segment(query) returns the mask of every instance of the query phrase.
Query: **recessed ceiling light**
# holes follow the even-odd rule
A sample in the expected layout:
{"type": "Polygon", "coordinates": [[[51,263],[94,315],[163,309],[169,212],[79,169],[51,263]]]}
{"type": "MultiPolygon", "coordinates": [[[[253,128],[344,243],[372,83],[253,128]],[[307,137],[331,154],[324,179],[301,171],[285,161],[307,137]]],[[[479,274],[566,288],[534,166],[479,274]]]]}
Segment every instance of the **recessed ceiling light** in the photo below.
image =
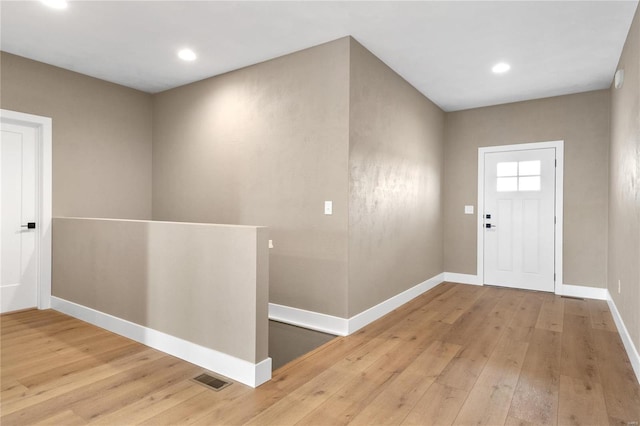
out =
{"type": "Polygon", "coordinates": [[[51,8],[58,9],[66,9],[68,5],[67,1],[65,0],[40,0],[43,4],[51,8]]]}
{"type": "Polygon", "coordinates": [[[492,67],[492,71],[497,74],[501,74],[506,72],[510,70],[510,65],[504,62],[501,62],[496,64],[492,67]]]}
{"type": "Polygon", "coordinates": [[[178,52],[179,59],[180,58],[185,61],[192,61],[196,59],[197,57],[195,53],[190,49],[183,49],[178,52]]]}

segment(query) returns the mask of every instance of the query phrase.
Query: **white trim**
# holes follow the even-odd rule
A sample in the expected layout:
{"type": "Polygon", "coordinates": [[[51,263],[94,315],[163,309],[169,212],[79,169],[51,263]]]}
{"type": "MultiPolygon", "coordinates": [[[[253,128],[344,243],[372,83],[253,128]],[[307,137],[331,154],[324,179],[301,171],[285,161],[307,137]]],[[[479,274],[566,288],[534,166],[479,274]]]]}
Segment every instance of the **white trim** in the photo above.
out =
{"type": "Polygon", "coordinates": [[[564,140],[555,141],[517,144],[497,146],[485,147],[478,148],[478,175],[477,179],[478,187],[477,232],[477,275],[481,284],[484,283],[484,270],[483,266],[484,260],[484,233],[483,229],[484,201],[484,153],[497,152],[529,150],[536,149],[555,148],[557,164],[556,170],[555,193],[555,213],[556,219],[555,246],[555,265],[556,283],[555,290],[557,294],[560,287],[557,283],[563,283],[563,201],[564,157],[564,140]]]}
{"type": "Polygon", "coordinates": [[[52,308],[66,314],[136,341],[153,348],[177,357],[254,388],[271,379],[271,357],[256,364],[176,337],[96,310],[76,303],[52,296],[51,301],[52,308]]]}
{"type": "Polygon", "coordinates": [[[478,275],[464,274],[448,272],[444,272],[444,281],[449,282],[466,284],[473,285],[478,285],[482,286],[483,285],[482,281],[478,275]]]}
{"type": "Polygon", "coordinates": [[[556,285],[556,290],[555,294],[557,295],[583,298],[601,300],[608,300],[608,290],[605,288],[598,288],[564,284],[556,285]]]}
{"type": "Polygon", "coordinates": [[[628,356],[631,364],[636,376],[638,383],[640,383],[640,355],[637,348],[636,348],[615,304],[608,290],[607,291],[607,301],[615,323],[628,356]]]}
{"type": "Polygon", "coordinates": [[[266,382],[270,381],[272,376],[272,358],[268,357],[262,361],[257,364],[253,365],[254,370],[251,376],[253,379],[252,383],[245,383],[249,386],[255,388],[266,382]]]}
{"type": "Polygon", "coordinates": [[[425,281],[366,310],[348,319],[272,303],[269,304],[269,319],[335,335],[344,336],[351,334],[406,303],[425,292],[433,288],[444,281],[444,272],[425,281]]]}
{"type": "Polygon", "coordinates": [[[348,333],[351,334],[363,327],[380,318],[397,308],[436,286],[444,281],[444,274],[442,273],[417,285],[370,308],[350,318],[348,328],[348,333]]]}
{"type": "Polygon", "coordinates": [[[280,322],[339,336],[344,336],[348,335],[348,319],[338,317],[320,313],[277,304],[273,303],[269,303],[269,319],[280,322]]]}
{"type": "Polygon", "coordinates": [[[21,125],[35,128],[37,137],[36,145],[37,161],[36,171],[37,175],[37,228],[36,251],[38,267],[37,277],[38,293],[38,309],[48,309],[51,305],[51,232],[52,210],[52,118],[45,117],[8,110],[0,109],[0,120],[3,122],[21,125]]]}
{"type": "MultiPolygon", "coordinates": [[[[555,294],[562,296],[576,297],[583,298],[601,300],[608,300],[608,290],[604,288],[598,288],[565,284],[556,285],[556,290],[555,294]]],[[[444,275],[444,281],[449,282],[483,286],[482,282],[478,276],[469,274],[464,274],[445,272],[444,275]]]]}

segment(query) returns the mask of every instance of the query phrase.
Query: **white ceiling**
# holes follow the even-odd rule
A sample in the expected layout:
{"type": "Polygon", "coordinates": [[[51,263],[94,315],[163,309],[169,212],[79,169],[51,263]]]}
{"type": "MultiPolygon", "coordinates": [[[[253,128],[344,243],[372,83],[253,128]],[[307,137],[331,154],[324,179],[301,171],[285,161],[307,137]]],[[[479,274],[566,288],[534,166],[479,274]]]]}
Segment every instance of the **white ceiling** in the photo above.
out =
{"type": "Polygon", "coordinates": [[[348,35],[352,36],[443,109],[449,111],[599,89],[609,87],[638,2],[634,1],[382,1],[326,2],[304,1],[279,2],[215,1],[72,1],[65,11],[52,10],[35,1],[1,1],[0,6],[1,19],[0,48],[5,51],[145,91],[154,93],[253,64],[348,35]],[[176,51],[185,46],[191,47],[200,56],[196,62],[186,63],[176,58],[176,51]],[[509,73],[498,76],[491,73],[490,66],[499,61],[507,61],[513,66],[509,73]]]}

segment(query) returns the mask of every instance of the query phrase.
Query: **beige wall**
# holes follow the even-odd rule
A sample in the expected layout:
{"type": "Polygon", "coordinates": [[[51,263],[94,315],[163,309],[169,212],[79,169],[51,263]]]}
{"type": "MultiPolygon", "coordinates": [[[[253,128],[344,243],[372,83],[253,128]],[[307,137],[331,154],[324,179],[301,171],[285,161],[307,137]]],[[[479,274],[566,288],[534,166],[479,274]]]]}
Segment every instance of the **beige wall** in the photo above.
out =
{"type": "Polygon", "coordinates": [[[619,89],[611,88],[611,137],[610,162],[609,232],[608,288],[632,339],[637,350],[640,351],[640,9],[637,9],[619,64],[617,69],[624,69],[624,86],[619,89]],[[618,279],[621,285],[621,294],[618,293],[618,279]]]}
{"type": "Polygon", "coordinates": [[[441,187],[444,113],[430,101],[356,41],[351,42],[349,181],[349,316],[353,316],[430,278],[443,272],[443,249],[441,187]]]}
{"type": "Polygon", "coordinates": [[[267,358],[268,340],[268,273],[267,230],[263,228],[198,224],[96,219],[53,218],[53,272],[52,295],[233,356],[256,364],[267,358]]]}
{"type": "Polygon", "coordinates": [[[153,219],[195,221],[268,225],[275,247],[270,252],[270,302],[348,318],[442,272],[441,179],[444,113],[354,40],[345,38],[154,96],[154,174],[153,219]],[[333,200],[333,216],[323,215],[323,201],[333,200]]]}
{"type": "Polygon", "coordinates": [[[0,57],[1,64],[0,81],[0,108],[49,117],[53,118],[53,214],[57,216],[80,216],[149,219],[151,215],[151,160],[152,138],[151,128],[152,100],[151,95],[121,86],[3,52],[0,57]]]}
{"type": "Polygon", "coordinates": [[[349,78],[348,58],[349,38],[343,38],[329,43],[175,89],[154,96],[153,199],[153,219],[166,220],[267,225],[275,246],[270,252],[270,302],[342,317],[347,315],[347,245],[349,78]],[[324,200],[333,200],[333,215],[323,215],[324,200]]]}
{"type": "MultiPolygon", "coordinates": [[[[629,166],[637,96],[629,95],[637,82],[637,58],[632,55],[638,29],[637,17],[621,62],[626,62],[627,81],[623,90],[612,94],[610,116],[609,91],[598,91],[445,114],[354,40],[346,38],[152,96],[140,92],[2,52],[1,108],[54,117],[54,215],[108,217],[266,225],[276,247],[270,251],[270,298],[272,302],[342,317],[349,317],[443,271],[476,274],[476,215],[463,215],[463,205],[477,203],[477,147],[563,139],[565,143],[565,186],[564,283],[600,287],[607,283],[607,208],[611,208],[610,252],[633,256],[635,243],[624,230],[636,223],[628,206],[632,197],[621,189],[630,175],[617,171],[629,166]],[[608,119],[612,118],[611,199],[608,203],[608,119]],[[333,200],[334,215],[323,215],[323,201],[333,200]]],[[[617,291],[617,278],[633,292],[634,270],[617,255],[609,255],[609,286],[617,291]]],[[[619,299],[626,316],[638,315],[633,296],[619,299]]]]}
{"type": "Polygon", "coordinates": [[[608,155],[609,139],[609,90],[602,90],[578,94],[454,112],[446,114],[444,163],[444,269],[448,272],[476,274],[476,227],[477,215],[464,215],[464,204],[477,205],[477,153],[479,147],[546,141],[564,140],[564,229],[563,244],[564,284],[598,287],[606,287],[607,253],[608,155]]]}

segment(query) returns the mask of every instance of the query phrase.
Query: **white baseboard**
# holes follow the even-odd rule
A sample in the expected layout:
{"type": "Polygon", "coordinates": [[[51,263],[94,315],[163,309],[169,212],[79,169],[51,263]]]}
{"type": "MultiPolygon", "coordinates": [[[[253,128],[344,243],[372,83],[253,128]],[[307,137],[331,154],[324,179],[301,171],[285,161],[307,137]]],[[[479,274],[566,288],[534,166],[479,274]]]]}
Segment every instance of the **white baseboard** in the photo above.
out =
{"type": "Polygon", "coordinates": [[[344,336],[351,334],[370,323],[378,319],[416,297],[443,282],[444,274],[440,274],[378,304],[355,316],[348,319],[272,303],[269,304],[269,319],[335,335],[344,336]]]}
{"type": "Polygon", "coordinates": [[[444,281],[444,274],[441,273],[411,288],[376,305],[352,317],[348,321],[348,333],[351,334],[365,326],[387,314],[397,308],[436,286],[444,281]]]}
{"type": "Polygon", "coordinates": [[[448,272],[444,272],[444,281],[449,282],[459,283],[473,285],[483,285],[482,280],[476,275],[456,273],[448,272]]]}
{"type": "Polygon", "coordinates": [[[269,303],[269,319],[280,322],[339,336],[344,336],[348,335],[348,319],[338,317],[320,313],[277,304],[273,303],[269,303]]]}
{"type": "MultiPolygon", "coordinates": [[[[563,296],[577,297],[584,298],[602,300],[607,300],[607,289],[565,284],[560,284],[556,289],[555,294],[563,296]]],[[[444,275],[444,281],[458,283],[474,285],[483,285],[481,279],[476,275],[445,272],[444,275]]]]}
{"type": "Polygon", "coordinates": [[[235,357],[170,335],[69,301],[51,295],[51,305],[53,309],[110,331],[197,365],[201,367],[252,387],[256,387],[271,379],[272,361],[268,358],[256,364],[235,357]]]}
{"type": "Polygon", "coordinates": [[[635,346],[618,310],[608,290],[606,290],[607,294],[607,301],[615,323],[622,340],[624,346],[637,379],[640,384],[640,354],[635,346]]]}
{"type": "Polygon", "coordinates": [[[608,290],[605,288],[598,288],[564,284],[562,284],[557,286],[555,293],[556,295],[583,298],[601,300],[608,300],[608,290]]]}

